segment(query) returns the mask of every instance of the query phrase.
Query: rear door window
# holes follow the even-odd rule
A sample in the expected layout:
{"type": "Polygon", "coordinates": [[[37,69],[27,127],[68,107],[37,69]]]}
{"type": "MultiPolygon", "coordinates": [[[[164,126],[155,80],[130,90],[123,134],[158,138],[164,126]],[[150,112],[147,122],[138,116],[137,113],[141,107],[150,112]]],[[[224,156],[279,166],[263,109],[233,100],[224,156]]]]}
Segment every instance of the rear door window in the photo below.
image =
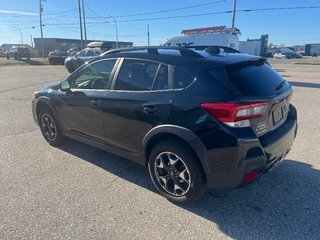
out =
{"type": "Polygon", "coordinates": [[[173,70],[173,89],[183,89],[187,87],[194,81],[194,77],[190,74],[185,71],[182,70],[178,68],[174,67],[173,70]]]}
{"type": "Polygon", "coordinates": [[[245,95],[258,96],[271,96],[275,95],[278,91],[282,90],[281,91],[290,85],[286,82],[282,82],[285,80],[267,64],[263,61],[257,61],[253,62],[247,62],[235,64],[226,67],[226,71],[228,79],[241,93],[245,95]]]}
{"type": "Polygon", "coordinates": [[[84,55],[87,57],[94,56],[94,51],[92,50],[87,50],[86,54],[84,55]]]}
{"type": "Polygon", "coordinates": [[[139,91],[164,90],[168,88],[168,67],[164,65],[157,63],[143,60],[125,59],[121,67],[114,89],[116,90],[139,91]]]}

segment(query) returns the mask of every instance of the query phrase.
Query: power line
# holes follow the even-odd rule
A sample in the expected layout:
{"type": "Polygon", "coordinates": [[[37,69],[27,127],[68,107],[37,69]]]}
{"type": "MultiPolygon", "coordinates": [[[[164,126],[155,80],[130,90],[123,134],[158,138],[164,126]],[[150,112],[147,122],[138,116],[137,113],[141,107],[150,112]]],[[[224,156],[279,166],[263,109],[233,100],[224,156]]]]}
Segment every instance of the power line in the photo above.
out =
{"type": "MultiPolygon", "coordinates": [[[[170,19],[187,18],[194,17],[205,16],[221,14],[228,14],[233,12],[230,10],[226,10],[228,11],[223,11],[206,13],[192,14],[188,15],[172,16],[161,17],[149,18],[136,19],[122,20],[117,21],[119,22],[131,22],[148,21],[161,20],[170,19]]],[[[271,8],[251,9],[245,9],[235,11],[237,12],[257,12],[268,11],[287,10],[293,10],[312,9],[319,9],[320,7],[320,6],[307,6],[305,7],[289,7],[271,8]]]]}
{"type": "Polygon", "coordinates": [[[94,11],[92,9],[86,2],[84,2],[86,7],[88,8],[90,12],[97,16],[99,18],[104,18],[104,17],[98,14],[94,11]]]}
{"type": "Polygon", "coordinates": [[[58,15],[66,13],[73,12],[77,11],[77,8],[73,8],[75,9],[72,9],[60,12],[53,13],[49,13],[45,14],[45,16],[56,15],[58,15]]]}
{"type": "MultiPolygon", "coordinates": [[[[124,15],[115,16],[113,17],[120,18],[130,17],[137,16],[150,15],[155,14],[171,12],[176,11],[184,10],[189,9],[206,6],[219,3],[225,2],[227,0],[221,0],[217,1],[211,2],[206,3],[189,6],[172,9],[162,10],[150,12],[139,13],[124,15]]],[[[102,16],[93,11],[92,8],[90,8],[85,2],[85,4],[90,11],[95,15],[98,17],[90,17],[93,18],[106,18],[102,16]]]]}
{"type": "MultiPolygon", "coordinates": [[[[134,19],[120,20],[117,22],[129,22],[148,21],[162,20],[169,19],[187,18],[194,17],[207,16],[212,15],[227,14],[232,13],[231,9],[226,11],[212,12],[206,13],[192,14],[188,15],[168,16],[162,17],[148,18],[134,19]]],[[[293,10],[314,9],[319,9],[320,7],[320,6],[305,6],[303,7],[283,7],[273,8],[249,9],[245,9],[237,10],[237,12],[258,12],[268,11],[289,10],[293,10]]],[[[63,23],[59,24],[45,24],[48,26],[62,26],[78,24],[79,23],[63,23]]],[[[99,18],[109,18],[111,17],[105,16],[101,16],[95,13],[86,3],[85,4],[92,13],[98,16],[100,16],[99,18]]],[[[87,24],[103,24],[107,22],[101,20],[101,21],[88,22],[87,24]]]]}
{"type": "Polygon", "coordinates": [[[183,10],[195,8],[200,7],[206,6],[219,3],[225,2],[225,0],[222,0],[218,1],[211,2],[200,4],[189,6],[183,7],[172,9],[162,10],[158,11],[148,12],[132,14],[116,16],[114,17],[120,18],[136,16],[140,16],[147,15],[163,13],[178,11],[183,10]]]}

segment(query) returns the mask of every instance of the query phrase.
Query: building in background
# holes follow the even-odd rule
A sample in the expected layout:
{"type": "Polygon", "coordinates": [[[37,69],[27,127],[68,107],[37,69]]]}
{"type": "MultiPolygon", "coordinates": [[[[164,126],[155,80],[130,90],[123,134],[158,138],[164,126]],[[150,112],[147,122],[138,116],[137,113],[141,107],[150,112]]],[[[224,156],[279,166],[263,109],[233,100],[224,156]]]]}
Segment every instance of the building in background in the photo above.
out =
{"type": "MultiPolygon", "coordinates": [[[[53,38],[43,38],[43,45],[44,51],[46,54],[56,49],[60,50],[65,51],[69,50],[70,48],[77,47],[81,46],[81,40],[77,39],[73,39],[53,38]]],[[[92,42],[103,42],[110,43],[110,48],[116,48],[116,42],[114,41],[91,40],[90,40],[87,41],[88,44],[92,42]]],[[[41,51],[41,38],[34,38],[35,50],[40,51],[41,51]]],[[[133,42],[118,42],[118,44],[119,48],[126,47],[131,47],[133,44],[133,42]]]]}
{"type": "Polygon", "coordinates": [[[320,43],[316,44],[306,44],[305,47],[305,55],[308,56],[319,56],[320,54],[320,43]]]}
{"type": "Polygon", "coordinates": [[[260,56],[266,56],[267,52],[268,40],[268,35],[266,34],[264,35],[262,35],[260,39],[248,39],[245,41],[240,41],[239,44],[239,51],[243,53],[260,56]]]}

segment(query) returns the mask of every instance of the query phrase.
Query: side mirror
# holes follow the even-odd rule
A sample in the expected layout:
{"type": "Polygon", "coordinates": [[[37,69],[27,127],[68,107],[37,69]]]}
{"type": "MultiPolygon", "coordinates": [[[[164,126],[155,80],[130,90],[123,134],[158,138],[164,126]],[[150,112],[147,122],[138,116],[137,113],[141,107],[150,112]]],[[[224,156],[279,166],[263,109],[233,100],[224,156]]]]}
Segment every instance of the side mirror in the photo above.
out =
{"type": "Polygon", "coordinates": [[[70,84],[68,80],[65,80],[61,82],[60,81],[59,86],[60,90],[64,92],[71,92],[71,88],[70,84]]]}

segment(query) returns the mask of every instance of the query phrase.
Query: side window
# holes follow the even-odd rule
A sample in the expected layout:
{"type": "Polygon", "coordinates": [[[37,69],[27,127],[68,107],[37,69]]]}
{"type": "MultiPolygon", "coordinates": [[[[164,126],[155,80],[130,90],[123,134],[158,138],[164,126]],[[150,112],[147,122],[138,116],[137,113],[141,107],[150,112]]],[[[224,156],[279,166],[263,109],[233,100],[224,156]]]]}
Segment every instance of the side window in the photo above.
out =
{"type": "Polygon", "coordinates": [[[79,71],[77,75],[75,76],[73,84],[73,88],[80,89],[107,89],[108,84],[111,73],[116,62],[116,59],[113,59],[109,60],[103,60],[92,64],[79,71]]]}
{"type": "Polygon", "coordinates": [[[159,69],[156,77],[153,83],[152,88],[154,90],[165,90],[169,89],[168,80],[168,67],[165,65],[161,65],[159,69]]]}
{"type": "Polygon", "coordinates": [[[94,51],[92,50],[87,50],[86,54],[85,55],[86,57],[93,56],[94,56],[94,51]]]}
{"type": "Polygon", "coordinates": [[[154,83],[159,66],[159,64],[157,63],[147,61],[135,60],[126,59],[123,63],[120,70],[115,86],[115,90],[141,91],[145,91],[153,89],[153,83],[154,83]]]}
{"type": "Polygon", "coordinates": [[[176,89],[183,89],[187,87],[194,81],[194,77],[190,74],[182,70],[175,67],[173,69],[173,88],[176,89]]]}
{"type": "Polygon", "coordinates": [[[79,57],[84,57],[86,52],[86,50],[83,50],[79,52],[75,55],[79,57]]]}

